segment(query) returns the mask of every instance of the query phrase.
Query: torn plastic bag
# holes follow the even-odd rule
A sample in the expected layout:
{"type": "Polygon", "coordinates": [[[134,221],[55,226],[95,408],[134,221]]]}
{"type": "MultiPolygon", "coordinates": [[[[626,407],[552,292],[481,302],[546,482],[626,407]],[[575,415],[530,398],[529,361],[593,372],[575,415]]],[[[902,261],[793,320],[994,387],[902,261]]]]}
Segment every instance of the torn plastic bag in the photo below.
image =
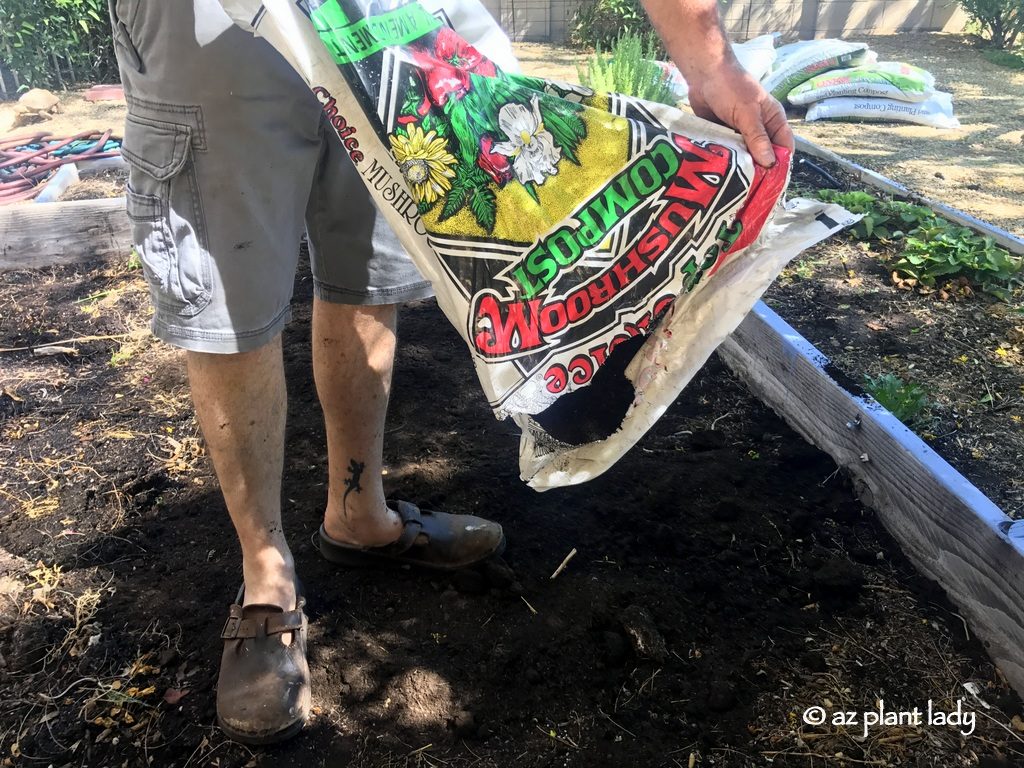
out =
{"type": "Polygon", "coordinates": [[[523,431],[519,463],[523,477],[537,490],[581,482],[603,473],[650,428],[715,349],[736,326],[792,256],[857,219],[838,206],[810,201],[780,202],[788,180],[789,153],[777,147],[777,165],[767,170],[756,167],[737,133],[674,109],[571,85],[506,73],[419,4],[357,6],[353,1],[222,0],[230,16],[278,49],[310,85],[375,201],[422,273],[432,282],[439,306],[467,342],[484,392],[498,419],[512,417],[523,431]]]}

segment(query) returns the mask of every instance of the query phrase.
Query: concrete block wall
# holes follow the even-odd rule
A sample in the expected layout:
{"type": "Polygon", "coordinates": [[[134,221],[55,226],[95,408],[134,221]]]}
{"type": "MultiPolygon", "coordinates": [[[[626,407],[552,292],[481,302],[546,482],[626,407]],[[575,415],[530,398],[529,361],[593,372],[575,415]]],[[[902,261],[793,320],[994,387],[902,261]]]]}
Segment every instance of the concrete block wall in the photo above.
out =
{"type": "MultiPolygon", "coordinates": [[[[766,33],[781,32],[786,40],[850,36],[858,34],[886,34],[910,31],[962,31],[968,19],[955,0],[721,0],[720,8],[726,28],[733,40],[742,41],[766,33]]],[[[581,0],[482,0],[513,40],[523,41],[566,42],[569,24],[581,0]]]]}

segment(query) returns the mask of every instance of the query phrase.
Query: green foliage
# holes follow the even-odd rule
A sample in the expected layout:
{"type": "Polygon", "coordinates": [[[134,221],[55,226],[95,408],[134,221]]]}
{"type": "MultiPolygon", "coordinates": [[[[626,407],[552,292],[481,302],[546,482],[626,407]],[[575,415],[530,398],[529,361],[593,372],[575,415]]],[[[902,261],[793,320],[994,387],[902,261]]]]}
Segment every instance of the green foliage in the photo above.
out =
{"type": "Polygon", "coordinates": [[[912,382],[906,382],[901,378],[893,374],[883,374],[877,377],[864,376],[864,386],[866,391],[880,404],[906,425],[910,425],[917,421],[930,403],[927,392],[920,386],[912,382]]]}
{"type": "Polygon", "coordinates": [[[652,36],[624,33],[616,39],[609,55],[602,53],[600,46],[579,72],[583,84],[597,91],[620,93],[664,104],[676,105],[668,75],[655,61],[658,53],[652,36]]]}
{"type": "Polygon", "coordinates": [[[34,87],[56,88],[79,82],[94,82],[116,78],[117,70],[113,48],[106,0],[0,0],[0,61],[16,73],[23,89],[34,87]]]}
{"type": "Polygon", "coordinates": [[[639,0],[584,0],[577,10],[570,24],[570,42],[575,45],[589,47],[609,46],[619,37],[624,34],[653,35],[653,28],[639,0]]]}
{"type": "Polygon", "coordinates": [[[957,0],[973,22],[977,23],[994,46],[1000,49],[1011,49],[1024,29],[1024,0],[957,0]]]}
{"type": "Polygon", "coordinates": [[[881,200],[863,191],[840,192],[833,190],[821,190],[817,195],[823,200],[841,205],[854,213],[864,214],[864,218],[850,230],[858,239],[900,243],[903,249],[889,261],[889,266],[902,276],[912,278],[926,286],[934,286],[938,279],[963,276],[989,294],[1008,302],[1014,289],[1022,284],[1023,260],[995,244],[993,240],[938,216],[928,208],[894,200],[881,200]]]}
{"type": "Polygon", "coordinates": [[[982,52],[983,57],[990,62],[1010,69],[1019,70],[1024,70],[1024,55],[1003,50],[997,50],[987,49],[982,52]]]}

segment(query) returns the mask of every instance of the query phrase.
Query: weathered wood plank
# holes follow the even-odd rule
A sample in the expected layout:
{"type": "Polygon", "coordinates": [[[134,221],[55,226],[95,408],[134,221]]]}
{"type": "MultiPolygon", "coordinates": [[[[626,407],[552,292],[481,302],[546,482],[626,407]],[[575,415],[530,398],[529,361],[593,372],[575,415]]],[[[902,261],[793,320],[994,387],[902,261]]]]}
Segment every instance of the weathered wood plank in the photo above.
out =
{"type": "Polygon", "coordinates": [[[852,475],[862,501],[876,509],[881,520],[919,570],[939,583],[989,649],[989,653],[1018,693],[1024,694],[1024,521],[1013,522],[983,494],[892,415],[866,396],[854,396],[837,384],[827,372],[828,358],[761,302],[718,351],[726,363],[762,399],[807,440],[827,452],[852,475]]]}
{"type": "Polygon", "coordinates": [[[130,223],[125,210],[124,197],[59,203],[26,203],[0,207],[0,271],[15,269],[35,269],[59,264],[80,263],[93,259],[127,256],[133,247],[130,223]]]}

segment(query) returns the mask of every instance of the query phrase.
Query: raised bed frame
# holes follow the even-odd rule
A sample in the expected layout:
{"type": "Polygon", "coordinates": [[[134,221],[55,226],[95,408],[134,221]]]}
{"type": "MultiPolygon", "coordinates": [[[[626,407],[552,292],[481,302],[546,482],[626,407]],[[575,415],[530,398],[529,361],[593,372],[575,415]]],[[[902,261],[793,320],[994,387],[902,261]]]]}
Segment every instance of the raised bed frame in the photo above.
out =
{"type": "MultiPolygon", "coordinates": [[[[867,397],[852,394],[827,373],[828,358],[761,302],[718,351],[725,362],[762,399],[806,439],[827,453],[853,476],[860,499],[877,511],[880,519],[918,569],[945,588],[1015,690],[1024,697],[1024,521],[1013,521],[891,414],[867,397]]],[[[78,262],[86,252],[97,258],[123,255],[131,249],[131,231],[122,199],[0,207],[0,271],[78,262]]],[[[988,236],[1015,254],[1024,255],[1024,241],[1008,232],[911,191],[893,181],[803,139],[797,139],[798,150],[840,166],[872,188],[924,205],[952,220],[988,236]]]]}

